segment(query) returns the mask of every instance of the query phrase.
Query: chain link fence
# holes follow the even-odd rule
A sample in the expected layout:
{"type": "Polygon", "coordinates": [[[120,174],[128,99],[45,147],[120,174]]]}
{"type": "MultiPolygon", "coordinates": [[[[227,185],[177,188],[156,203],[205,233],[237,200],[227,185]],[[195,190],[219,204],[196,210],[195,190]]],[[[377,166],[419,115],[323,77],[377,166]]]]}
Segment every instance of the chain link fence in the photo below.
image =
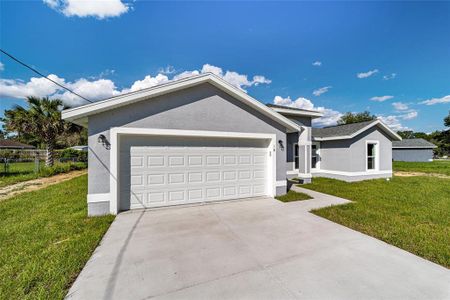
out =
{"type": "MultiPolygon", "coordinates": [[[[27,173],[39,173],[41,169],[45,166],[46,150],[32,150],[0,149],[0,175],[7,175],[27,173]]],[[[63,150],[56,150],[54,153],[54,157],[55,163],[80,162],[87,162],[87,152],[70,149],[65,149],[63,150]]]]}

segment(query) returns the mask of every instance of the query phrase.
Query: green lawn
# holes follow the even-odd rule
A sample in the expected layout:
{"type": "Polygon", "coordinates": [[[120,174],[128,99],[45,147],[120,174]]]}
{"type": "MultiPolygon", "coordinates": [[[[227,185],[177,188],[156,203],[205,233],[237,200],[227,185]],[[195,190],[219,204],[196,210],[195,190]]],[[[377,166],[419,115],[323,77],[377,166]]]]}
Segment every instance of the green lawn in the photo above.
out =
{"type": "Polygon", "coordinates": [[[424,162],[403,162],[397,161],[393,162],[393,170],[396,171],[417,172],[430,173],[442,174],[450,176],[450,160],[438,160],[440,161],[424,162]]]}
{"type": "Polygon", "coordinates": [[[81,270],[113,220],[114,216],[87,218],[87,211],[86,196],[87,190],[87,176],[84,175],[62,183],[37,191],[22,194],[0,202],[0,299],[62,299],[73,281],[81,270]]]}
{"type": "Polygon", "coordinates": [[[279,196],[276,196],[275,199],[276,199],[283,202],[288,202],[305,200],[312,199],[312,197],[306,194],[293,191],[294,190],[289,190],[289,192],[287,194],[279,196]]]}
{"type": "Polygon", "coordinates": [[[83,169],[87,167],[87,163],[83,162],[73,162],[57,163],[52,167],[48,167],[42,166],[39,172],[35,174],[35,166],[34,162],[22,162],[20,163],[12,163],[10,164],[8,172],[5,172],[3,163],[0,164],[0,187],[2,187],[20,182],[38,178],[43,177],[47,177],[55,175],[61,173],[65,173],[74,170],[78,170],[83,169]]]}
{"type": "Polygon", "coordinates": [[[372,236],[449,268],[450,260],[450,180],[434,177],[395,177],[390,181],[380,179],[351,183],[325,178],[314,178],[313,183],[301,186],[309,189],[345,198],[356,202],[350,204],[320,209],[312,212],[318,215],[372,236]]]}

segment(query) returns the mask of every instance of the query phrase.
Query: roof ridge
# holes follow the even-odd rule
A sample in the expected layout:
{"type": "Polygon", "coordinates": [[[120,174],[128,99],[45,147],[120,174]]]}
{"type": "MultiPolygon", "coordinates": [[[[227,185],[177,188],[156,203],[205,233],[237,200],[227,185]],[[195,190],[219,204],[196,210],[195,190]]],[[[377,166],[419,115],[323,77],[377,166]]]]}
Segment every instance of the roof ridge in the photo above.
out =
{"type": "Polygon", "coordinates": [[[324,127],[320,127],[316,129],[322,129],[333,128],[342,126],[351,125],[357,124],[368,123],[368,124],[373,122],[378,121],[378,119],[374,119],[374,120],[365,121],[352,123],[346,124],[338,124],[330,126],[324,127]]]}

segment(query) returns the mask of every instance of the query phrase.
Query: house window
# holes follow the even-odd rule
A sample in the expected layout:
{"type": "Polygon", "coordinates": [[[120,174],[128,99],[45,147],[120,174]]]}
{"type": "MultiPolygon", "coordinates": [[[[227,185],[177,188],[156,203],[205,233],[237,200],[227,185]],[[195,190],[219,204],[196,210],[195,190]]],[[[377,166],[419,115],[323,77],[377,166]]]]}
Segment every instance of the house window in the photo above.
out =
{"type": "Polygon", "coordinates": [[[315,169],[316,167],[317,169],[318,155],[318,148],[316,144],[314,144],[310,147],[312,147],[312,151],[311,156],[312,161],[311,168],[315,169]]]}
{"type": "Polygon", "coordinates": [[[299,148],[298,144],[294,144],[294,169],[299,169],[299,148]]]}
{"type": "Polygon", "coordinates": [[[377,155],[376,150],[377,144],[375,143],[367,143],[367,170],[374,170],[376,169],[377,161],[377,155]]]}

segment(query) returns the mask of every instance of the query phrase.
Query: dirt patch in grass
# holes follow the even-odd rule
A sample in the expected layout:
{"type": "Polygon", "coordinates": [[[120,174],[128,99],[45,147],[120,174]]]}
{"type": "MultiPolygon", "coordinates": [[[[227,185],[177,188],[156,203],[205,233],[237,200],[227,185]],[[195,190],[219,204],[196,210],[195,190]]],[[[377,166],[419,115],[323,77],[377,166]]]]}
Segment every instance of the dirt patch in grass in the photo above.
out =
{"type": "Polygon", "coordinates": [[[423,176],[437,177],[439,178],[450,179],[450,176],[444,174],[432,173],[415,172],[401,171],[396,171],[395,173],[394,171],[394,176],[404,177],[423,176]]]}
{"type": "Polygon", "coordinates": [[[49,186],[55,184],[60,183],[79,176],[86,174],[88,170],[79,170],[66,173],[60,174],[50,177],[40,178],[32,180],[21,182],[4,187],[0,188],[0,201],[7,199],[14,196],[22,193],[27,192],[38,190],[49,186]]]}

